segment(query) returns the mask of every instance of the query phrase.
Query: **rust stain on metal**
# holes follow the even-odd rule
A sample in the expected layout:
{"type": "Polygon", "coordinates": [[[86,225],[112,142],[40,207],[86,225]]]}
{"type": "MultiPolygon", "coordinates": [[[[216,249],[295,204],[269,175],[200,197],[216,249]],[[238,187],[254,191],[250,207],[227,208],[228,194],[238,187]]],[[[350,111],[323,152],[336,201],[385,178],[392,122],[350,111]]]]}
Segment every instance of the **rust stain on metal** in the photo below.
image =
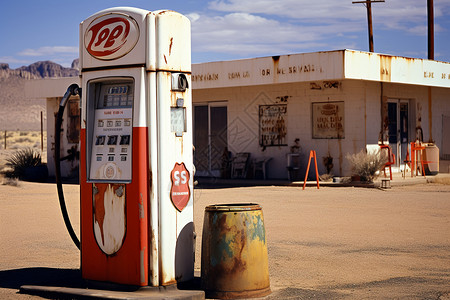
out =
{"type": "Polygon", "coordinates": [[[150,234],[149,243],[149,254],[150,258],[149,263],[149,281],[153,286],[159,285],[158,276],[158,269],[159,271],[158,264],[157,242],[156,239],[154,229],[151,225],[151,222],[149,226],[150,226],[149,230],[150,234]]]}
{"type": "Polygon", "coordinates": [[[154,230],[153,228],[150,228],[151,234],[151,245],[152,249],[151,249],[153,253],[157,253],[157,247],[155,235],[154,230]]]}
{"type": "MultiPolygon", "coordinates": [[[[177,98],[178,98],[176,93],[175,92],[171,92],[171,105],[172,107],[176,107],[177,105],[177,98]]],[[[171,78],[171,74],[169,73],[167,73],[167,79],[170,83],[171,78]]]]}
{"type": "Polygon", "coordinates": [[[380,55],[380,80],[390,82],[391,80],[391,70],[392,56],[382,55],[380,55]]]}
{"type": "Polygon", "coordinates": [[[166,55],[162,55],[164,56],[165,63],[167,64],[167,60],[166,55]]]}
{"type": "MultiPolygon", "coordinates": [[[[239,254],[235,257],[233,258],[233,262],[232,267],[230,271],[232,273],[240,273],[245,271],[247,266],[247,265],[246,261],[242,259],[242,253],[246,245],[246,234],[244,229],[242,229],[235,239],[235,242],[239,242],[237,244],[238,248],[240,247],[239,254]]],[[[246,227],[245,222],[244,223],[244,227],[246,227]]]]}
{"type": "Polygon", "coordinates": [[[173,44],[173,37],[170,38],[169,51],[169,57],[171,54],[171,52],[173,44]]]}
{"type": "Polygon", "coordinates": [[[272,56],[273,62],[273,73],[274,83],[277,83],[279,75],[278,77],[279,71],[278,73],[279,68],[279,64],[280,56],[272,56]]]}

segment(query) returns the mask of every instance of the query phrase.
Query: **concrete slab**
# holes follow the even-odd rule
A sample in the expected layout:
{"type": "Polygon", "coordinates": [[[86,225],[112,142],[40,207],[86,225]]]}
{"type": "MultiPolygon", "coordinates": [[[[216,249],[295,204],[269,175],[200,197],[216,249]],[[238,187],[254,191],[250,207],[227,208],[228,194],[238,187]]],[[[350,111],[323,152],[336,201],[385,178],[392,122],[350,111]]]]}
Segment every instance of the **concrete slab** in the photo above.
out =
{"type": "Polygon", "coordinates": [[[197,300],[201,300],[205,299],[205,294],[203,291],[193,290],[182,290],[178,289],[174,286],[168,287],[144,287],[134,291],[118,291],[94,289],[62,287],[46,286],[25,285],[20,287],[20,293],[55,299],[115,299],[119,300],[136,299],[146,299],[150,300],[155,299],[197,300]]]}

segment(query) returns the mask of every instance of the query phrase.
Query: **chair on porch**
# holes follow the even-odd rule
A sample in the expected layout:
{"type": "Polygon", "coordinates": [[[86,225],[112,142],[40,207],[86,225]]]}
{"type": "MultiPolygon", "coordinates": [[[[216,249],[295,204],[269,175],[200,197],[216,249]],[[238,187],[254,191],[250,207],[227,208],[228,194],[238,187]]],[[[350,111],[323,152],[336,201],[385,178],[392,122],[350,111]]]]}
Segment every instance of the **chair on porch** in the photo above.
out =
{"type": "Polygon", "coordinates": [[[386,169],[389,168],[390,178],[391,181],[392,179],[392,165],[395,164],[395,155],[392,151],[391,147],[388,145],[381,144],[380,147],[380,153],[382,153],[382,151],[387,151],[387,161],[384,166],[383,169],[384,175],[386,178],[386,169]]]}
{"type": "Polygon", "coordinates": [[[249,163],[250,153],[246,152],[241,152],[243,153],[236,153],[235,157],[232,160],[232,166],[231,177],[234,178],[246,178],[247,176],[248,167],[249,163]]]}
{"type": "Polygon", "coordinates": [[[264,180],[266,179],[266,166],[268,162],[273,158],[269,157],[265,157],[267,158],[263,158],[255,159],[253,161],[253,178],[256,178],[256,174],[259,172],[261,172],[264,180]]]}

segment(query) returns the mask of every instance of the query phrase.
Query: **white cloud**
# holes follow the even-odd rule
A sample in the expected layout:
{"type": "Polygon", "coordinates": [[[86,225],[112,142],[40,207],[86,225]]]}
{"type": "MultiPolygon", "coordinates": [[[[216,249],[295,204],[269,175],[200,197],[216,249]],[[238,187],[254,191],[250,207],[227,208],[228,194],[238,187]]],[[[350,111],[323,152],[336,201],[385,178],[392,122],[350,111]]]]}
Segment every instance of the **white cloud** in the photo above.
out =
{"type": "Polygon", "coordinates": [[[18,53],[18,55],[25,56],[40,56],[68,54],[72,55],[76,54],[77,56],[79,51],[78,47],[58,46],[46,46],[48,47],[43,47],[36,49],[26,49],[18,53]]]}
{"type": "Polygon", "coordinates": [[[54,62],[60,64],[65,67],[70,67],[73,60],[79,56],[79,47],[61,46],[47,46],[34,49],[29,48],[19,52],[16,57],[8,56],[10,57],[0,57],[0,62],[8,63],[15,66],[20,65],[28,65],[35,62],[39,60],[49,60],[54,62]]]}
{"type": "MultiPolygon", "coordinates": [[[[364,25],[366,21],[366,7],[362,4],[352,4],[352,0],[341,1],[319,0],[281,0],[277,1],[267,0],[217,0],[209,2],[208,6],[211,10],[228,13],[233,12],[244,12],[250,14],[255,14],[283,18],[287,18],[292,22],[296,22],[320,24],[328,24],[345,23],[350,24],[357,21],[364,25]]],[[[426,25],[427,11],[427,4],[425,0],[387,0],[383,3],[372,3],[372,12],[374,23],[381,28],[394,29],[398,29],[408,31],[410,27],[419,26],[421,23],[426,25]]],[[[450,1],[435,1],[434,10],[435,18],[448,16],[450,9],[450,1]]]]}
{"type": "Polygon", "coordinates": [[[225,12],[245,12],[250,13],[284,17],[300,20],[314,20],[315,23],[333,23],[338,19],[348,19],[352,20],[365,18],[365,14],[360,14],[356,5],[352,5],[350,0],[348,2],[341,1],[319,0],[312,1],[308,0],[282,0],[278,1],[266,0],[218,0],[209,2],[208,7],[213,10],[225,12]]]}
{"type": "MultiPolygon", "coordinates": [[[[331,0],[222,0],[213,0],[208,2],[207,9],[202,12],[193,13],[189,16],[192,22],[193,45],[193,52],[225,53],[230,57],[248,57],[294,53],[301,52],[340,49],[360,49],[367,46],[367,12],[364,4],[352,4],[352,0],[341,1],[331,0]]],[[[387,0],[383,3],[372,3],[372,12],[374,25],[375,41],[380,34],[403,36],[409,36],[408,42],[414,43],[415,39],[427,34],[427,5],[426,0],[387,0]]],[[[441,32],[446,30],[438,22],[446,22],[450,14],[450,1],[435,1],[435,32],[441,32]]],[[[378,50],[384,51],[381,46],[378,50]]]]}
{"type": "Polygon", "coordinates": [[[221,16],[202,15],[197,13],[190,17],[191,21],[193,38],[193,52],[216,52],[232,54],[236,54],[241,57],[260,55],[272,55],[293,53],[301,51],[307,51],[312,48],[329,49],[327,39],[329,36],[334,37],[340,34],[361,31],[357,25],[349,26],[350,22],[346,24],[341,23],[337,23],[332,26],[320,25],[306,25],[301,23],[285,22],[247,13],[238,12],[226,14],[221,16]]]}
{"type": "Polygon", "coordinates": [[[16,64],[28,64],[32,63],[31,61],[27,60],[20,59],[10,56],[2,56],[4,57],[0,57],[0,61],[1,63],[16,64]]]}

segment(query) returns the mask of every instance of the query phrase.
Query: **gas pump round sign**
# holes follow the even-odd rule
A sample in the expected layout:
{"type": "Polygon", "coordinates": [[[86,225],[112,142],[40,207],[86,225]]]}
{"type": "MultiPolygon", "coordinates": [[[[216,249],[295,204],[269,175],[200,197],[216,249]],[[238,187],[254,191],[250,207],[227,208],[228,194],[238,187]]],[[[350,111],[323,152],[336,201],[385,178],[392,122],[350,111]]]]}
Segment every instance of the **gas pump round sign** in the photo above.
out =
{"type": "Polygon", "coordinates": [[[170,196],[172,202],[176,209],[181,212],[186,206],[189,201],[190,195],[190,191],[189,184],[190,176],[189,172],[186,168],[184,163],[176,163],[171,173],[171,179],[172,183],[171,187],[170,196]]]}
{"type": "Polygon", "coordinates": [[[139,38],[139,28],[135,20],[129,15],[115,13],[117,14],[107,14],[100,16],[90,23],[84,35],[84,44],[88,53],[94,57],[101,60],[113,60],[122,57],[131,51],[136,44],[139,38]]]}

